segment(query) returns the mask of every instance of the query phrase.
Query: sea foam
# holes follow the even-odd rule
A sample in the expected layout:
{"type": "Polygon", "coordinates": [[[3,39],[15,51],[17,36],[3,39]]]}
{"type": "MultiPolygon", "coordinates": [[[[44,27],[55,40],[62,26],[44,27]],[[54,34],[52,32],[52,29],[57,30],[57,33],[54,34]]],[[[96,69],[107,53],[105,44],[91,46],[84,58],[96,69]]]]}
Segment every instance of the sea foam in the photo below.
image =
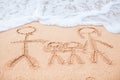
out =
{"type": "Polygon", "coordinates": [[[0,3],[0,31],[2,31],[17,27],[34,21],[38,21],[43,24],[48,25],[54,25],[60,27],[73,27],[81,25],[102,25],[109,31],[113,33],[120,33],[120,0],[33,0],[10,0],[12,1],[6,0],[1,0],[0,3]]]}

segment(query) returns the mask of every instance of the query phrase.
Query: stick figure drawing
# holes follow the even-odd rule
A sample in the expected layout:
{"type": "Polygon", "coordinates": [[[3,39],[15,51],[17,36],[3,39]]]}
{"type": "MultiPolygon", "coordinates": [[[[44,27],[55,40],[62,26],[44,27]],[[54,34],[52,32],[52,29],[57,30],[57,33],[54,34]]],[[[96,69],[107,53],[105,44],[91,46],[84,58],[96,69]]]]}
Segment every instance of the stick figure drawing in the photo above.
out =
{"type": "Polygon", "coordinates": [[[50,59],[48,64],[50,65],[54,63],[53,62],[56,58],[58,62],[58,63],[63,65],[64,63],[64,61],[60,55],[59,56],[60,52],[63,52],[63,44],[60,42],[49,42],[48,45],[43,49],[47,52],[50,52],[52,55],[50,59]],[[58,54],[58,53],[59,53],[59,54],[58,54]]]}
{"type": "Polygon", "coordinates": [[[11,43],[22,43],[23,45],[23,49],[22,47],[23,51],[23,54],[9,62],[8,66],[11,67],[12,67],[16,64],[22,59],[25,58],[28,63],[29,63],[32,68],[38,68],[39,66],[39,65],[36,59],[30,56],[29,53],[29,48],[28,43],[39,42],[39,43],[43,43],[47,42],[41,39],[37,40],[28,40],[28,37],[32,35],[33,35],[34,32],[36,32],[36,28],[29,26],[28,27],[24,27],[24,28],[17,29],[17,33],[21,35],[24,35],[25,36],[24,40],[16,41],[11,43]],[[27,32],[26,33],[26,31],[27,31],[27,32]]]}
{"type": "Polygon", "coordinates": [[[110,48],[113,48],[113,46],[107,43],[93,38],[93,35],[97,35],[99,38],[100,34],[100,33],[96,28],[92,27],[82,27],[84,28],[80,28],[78,31],[79,36],[87,41],[86,42],[85,44],[87,45],[85,46],[90,45],[90,47],[92,51],[91,53],[90,51],[91,55],[91,61],[92,63],[96,63],[97,62],[97,58],[98,54],[101,58],[102,56],[102,58],[105,62],[106,64],[111,65],[112,63],[112,62],[108,57],[107,55],[106,57],[106,54],[100,50],[99,50],[97,45],[99,45],[96,43],[99,43],[110,48]]]}

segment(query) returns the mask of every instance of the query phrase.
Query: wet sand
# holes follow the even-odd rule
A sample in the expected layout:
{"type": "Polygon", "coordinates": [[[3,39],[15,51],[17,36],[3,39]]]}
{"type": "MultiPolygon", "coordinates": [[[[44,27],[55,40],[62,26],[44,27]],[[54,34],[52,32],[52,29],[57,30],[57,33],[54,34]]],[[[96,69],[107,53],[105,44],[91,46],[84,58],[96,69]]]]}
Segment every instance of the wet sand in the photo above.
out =
{"type": "Polygon", "coordinates": [[[3,32],[0,33],[0,80],[120,80],[120,42],[119,44],[120,38],[120,34],[114,34],[107,31],[104,27],[100,26],[101,27],[91,26],[79,26],[71,28],[64,28],[53,26],[48,26],[40,24],[40,23],[35,22],[33,23],[27,24],[23,26],[3,32]]]}

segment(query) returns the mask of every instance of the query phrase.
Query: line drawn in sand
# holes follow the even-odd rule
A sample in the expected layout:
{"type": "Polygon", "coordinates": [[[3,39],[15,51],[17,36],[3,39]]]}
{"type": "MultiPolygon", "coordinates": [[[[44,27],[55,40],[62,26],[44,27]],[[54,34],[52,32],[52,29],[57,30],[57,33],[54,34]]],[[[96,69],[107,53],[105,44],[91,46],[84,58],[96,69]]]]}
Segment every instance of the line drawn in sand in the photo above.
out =
{"type": "Polygon", "coordinates": [[[17,29],[17,33],[21,35],[24,35],[25,36],[24,40],[23,40],[12,42],[10,43],[22,43],[23,45],[23,49],[22,47],[23,51],[23,54],[22,54],[16,58],[10,61],[9,62],[7,66],[10,67],[14,67],[21,59],[25,58],[26,60],[30,65],[29,66],[36,69],[37,68],[39,68],[39,65],[37,60],[31,56],[29,55],[29,51],[28,46],[29,48],[28,43],[32,43],[36,42],[41,43],[45,43],[46,41],[41,39],[35,40],[28,40],[28,37],[32,35],[33,35],[34,32],[36,32],[36,28],[29,26],[23,28],[17,29]],[[26,32],[27,31],[29,32],[26,32]]]}
{"type": "Polygon", "coordinates": [[[68,64],[73,64],[74,59],[76,59],[77,63],[80,64],[84,64],[84,63],[81,58],[78,54],[75,53],[78,52],[84,53],[84,45],[80,44],[82,43],[76,42],[66,42],[68,43],[64,43],[64,47],[62,48],[64,48],[64,52],[70,52],[70,55],[68,60],[68,64]]]}
{"type": "Polygon", "coordinates": [[[97,44],[98,43],[99,43],[107,47],[112,48],[113,48],[113,46],[105,42],[98,40],[94,39],[93,36],[94,34],[98,36],[100,36],[100,33],[96,28],[92,27],[82,27],[84,28],[80,28],[78,31],[79,34],[81,38],[86,39],[86,44],[85,42],[86,47],[88,45],[90,45],[90,47],[92,51],[91,53],[90,51],[91,55],[91,62],[93,63],[97,63],[97,59],[98,55],[102,57],[102,58],[106,64],[111,65],[112,63],[112,62],[108,57],[107,55],[106,57],[106,54],[98,49],[97,44]]]}
{"type": "Polygon", "coordinates": [[[54,63],[53,62],[56,58],[58,62],[58,63],[63,65],[64,63],[64,61],[61,56],[56,53],[61,52],[63,52],[62,48],[63,50],[63,46],[62,42],[50,42],[47,44],[48,45],[44,47],[44,51],[49,52],[53,55],[51,57],[48,64],[50,65],[54,63]]]}
{"type": "Polygon", "coordinates": [[[86,80],[95,80],[95,78],[93,77],[87,77],[86,80]]]}
{"type": "Polygon", "coordinates": [[[76,60],[78,64],[83,64],[84,63],[78,54],[75,53],[79,52],[83,53],[84,51],[84,47],[81,43],[77,42],[50,42],[47,44],[48,45],[44,47],[44,49],[46,52],[50,52],[52,55],[50,59],[48,64],[53,64],[53,62],[55,59],[59,62],[58,63],[63,65],[64,63],[65,65],[65,60],[59,55],[62,53],[66,54],[64,53],[68,52],[67,53],[69,52],[70,55],[67,62],[69,64],[73,64],[74,58],[76,60]]]}

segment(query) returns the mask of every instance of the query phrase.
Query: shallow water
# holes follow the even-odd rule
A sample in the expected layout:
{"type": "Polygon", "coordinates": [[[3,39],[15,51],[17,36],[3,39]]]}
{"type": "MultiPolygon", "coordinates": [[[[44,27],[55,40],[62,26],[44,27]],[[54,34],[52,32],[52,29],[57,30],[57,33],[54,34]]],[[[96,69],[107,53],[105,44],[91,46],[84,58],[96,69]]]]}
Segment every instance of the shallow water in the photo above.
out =
{"type": "Polygon", "coordinates": [[[113,33],[120,33],[120,0],[33,0],[14,0],[8,1],[10,0],[0,0],[0,31],[3,31],[20,26],[34,21],[38,21],[43,24],[50,25],[55,25],[61,27],[72,27],[80,25],[102,25],[109,31],[113,33]]]}

